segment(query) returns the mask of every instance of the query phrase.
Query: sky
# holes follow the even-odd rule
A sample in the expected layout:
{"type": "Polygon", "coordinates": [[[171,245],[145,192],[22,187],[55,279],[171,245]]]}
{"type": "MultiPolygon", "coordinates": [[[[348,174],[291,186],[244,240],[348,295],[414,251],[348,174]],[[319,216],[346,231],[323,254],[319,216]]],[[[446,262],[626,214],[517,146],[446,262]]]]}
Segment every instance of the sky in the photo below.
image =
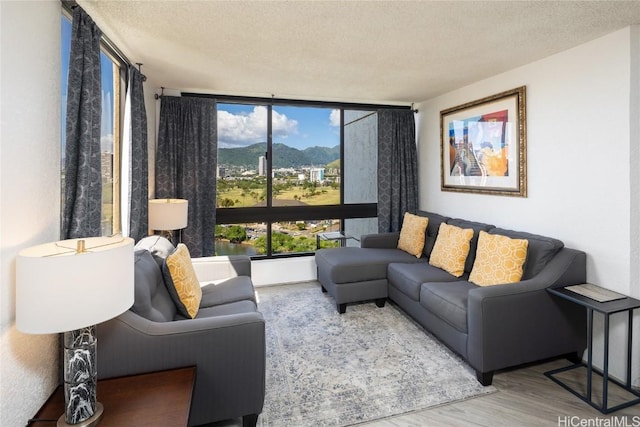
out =
{"type": "MultiPolygon", "coordinates": [[[[302,149],[315,146],[328,147],[339,145],[340,141],[339,111],[328,108],[273,106],[273,142],[285,144],[298,149],[302,149]]],[[[267,107],[259,105],[224,104],[220,103],[218,107],[218,148],[236,148],[267,141],[267,107]]]]}

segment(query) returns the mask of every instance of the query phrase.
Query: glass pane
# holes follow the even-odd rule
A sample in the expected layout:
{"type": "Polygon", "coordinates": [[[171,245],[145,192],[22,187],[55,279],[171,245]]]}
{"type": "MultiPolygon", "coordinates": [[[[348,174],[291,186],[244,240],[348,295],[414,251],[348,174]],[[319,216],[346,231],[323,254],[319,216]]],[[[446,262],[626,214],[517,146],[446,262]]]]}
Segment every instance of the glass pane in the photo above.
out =
{"type": "Polygon", "coordinates": [[[273,155],[272,168],[273,184],[272,188],[273,206],[328,205],[340,204],[340,111],[326,108],[296,107],[275,106],[272,115],[273,155]]]}
{"type": "Polygon", "coordinates": [[[344,110],[344,117],[344,192],[344,203],[377,203],[377,113],[369,111],[354,111],[344,110]]]}
{"type": "Polygon", "coordinates": [[[255,244],[260,240],[265,241],[266,231],[266,225],[263,223],[254,224],[238,224],[216,225],[215,234],[215,255],[245,255],[252,256],[265,254],[266,252],[259,253],[260,248],[255,244]]]}
{"type": "Polygon", "coordinates": [[[354,218],[345,220],[345,233],[356,238],[358,240],[349,239],[346,243],[347,246],[360,246],[360,242],[362,235],[377,233],[378,227],[378,218],[354,218]]]}
{"type": "Polygon", "coordinates": [[[332,220],[311,220],[273,223],[272,228],[272,254],[287,254],[294,253],[313,252],[319,247],[336,247],[340,245],[338,241],[322,241],[317,238],[318,233],[340,230],[340,221],[336,219],[332,220]]]}
{"type": "Polygon", "coordinates": [[[114,231],[114,166],[115,162],[114,137],[117,133],[117,118],[115,114],[114,102],[117,85],[115,77],[118,75],[116,66],[108,56],[101,52],[102,98],[101,139],[101,163],[102,167],[101,171],[102,181],[102,219],[101,223],[102,235],[111,235],[114,231]]]}
{"type": "Polygon", "coordinates": [[[267,107],[258,105],[236,104],[218,104],[218,154],[217,177],[217,207],[233,208],[259,206],[266,206],[266,194],[267,182],[266,177],[267,125],[267,107]]]}

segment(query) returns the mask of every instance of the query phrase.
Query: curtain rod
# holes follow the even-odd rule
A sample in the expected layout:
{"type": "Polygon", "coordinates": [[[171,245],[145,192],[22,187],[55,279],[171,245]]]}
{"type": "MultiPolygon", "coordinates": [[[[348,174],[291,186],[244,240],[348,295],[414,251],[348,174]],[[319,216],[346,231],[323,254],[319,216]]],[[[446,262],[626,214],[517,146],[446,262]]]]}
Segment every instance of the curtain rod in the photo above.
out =
{"type": "MultiPolygon", "coordinates": [[[[103,47],[109,54],[113,56],[119,61],[124,64],[128,67],[133,67],[134,65],[120,49],[103,33],[101,37],[101,43],[103,47]]],[[[62,7],[68,14],[70,19],[73,15],[73,11],[76,7],[80,7],[75,0],[61,0],[62,7]]],[[[144,82],[147,78],[141,71],[141,67],[142,63],[135,63],[138,65],[138,69],[142,75],[144,82]]]]}
{"type": "Polygon", "coordinates": [[[374,110],[381,109],[412,110],[417,113],[417,110],[413,110],[412,106],[392,105],[376,104],[358,103],[304,100],[296,99],[290,99],[258,97],[207,94],[199,93],[181,92],[182,96],[209,98],[213,98],[220,102],[228,101],[231,103],[240,103],[244,102],[262,104],[283,104],[293,106],[297,105],[310,107],[312,106],[328,108],[332,107],[359,110],[374,110]]]}

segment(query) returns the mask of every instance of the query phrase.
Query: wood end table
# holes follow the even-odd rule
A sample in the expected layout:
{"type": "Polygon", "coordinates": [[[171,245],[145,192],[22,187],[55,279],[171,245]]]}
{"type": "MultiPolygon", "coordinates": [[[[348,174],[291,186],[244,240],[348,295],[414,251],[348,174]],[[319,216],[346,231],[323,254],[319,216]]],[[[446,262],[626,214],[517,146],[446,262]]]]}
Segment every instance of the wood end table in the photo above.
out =
{"type": "MultiPolygon", "coordinates": [[[[191,402],[196,376],[196,367],[188,367],[145,374],[134,375],[109,379],[99,380],[97,384],[97,399],[104,407],[104,412],[98,427],[119,427],[123,426],[150,427],[168,427],[187,426],[190,412],[191,402]]],[[[59,386],[40,409],[33,419],[29,420],[28,426],[55,425],[60,415],[64,413],[65,403],[63,387],[59,386]]]]}

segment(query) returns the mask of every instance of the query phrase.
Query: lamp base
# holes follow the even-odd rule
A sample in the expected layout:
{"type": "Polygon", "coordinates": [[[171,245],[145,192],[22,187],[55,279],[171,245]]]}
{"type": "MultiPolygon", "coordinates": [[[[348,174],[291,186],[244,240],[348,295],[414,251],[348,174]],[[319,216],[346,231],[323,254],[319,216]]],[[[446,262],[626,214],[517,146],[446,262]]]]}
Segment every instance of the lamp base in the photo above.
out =
{"type": "Polygon", "coordinates": [[[66,422],[65,414],[61,415],[57,422],[57,427],[92,427],[97,426],[101,419],[104,410],[103,406],[100,402],[96,402],[95,407],[94,415],[87,419],[79,423],[75,424],[70,424],[66,422]]]}

